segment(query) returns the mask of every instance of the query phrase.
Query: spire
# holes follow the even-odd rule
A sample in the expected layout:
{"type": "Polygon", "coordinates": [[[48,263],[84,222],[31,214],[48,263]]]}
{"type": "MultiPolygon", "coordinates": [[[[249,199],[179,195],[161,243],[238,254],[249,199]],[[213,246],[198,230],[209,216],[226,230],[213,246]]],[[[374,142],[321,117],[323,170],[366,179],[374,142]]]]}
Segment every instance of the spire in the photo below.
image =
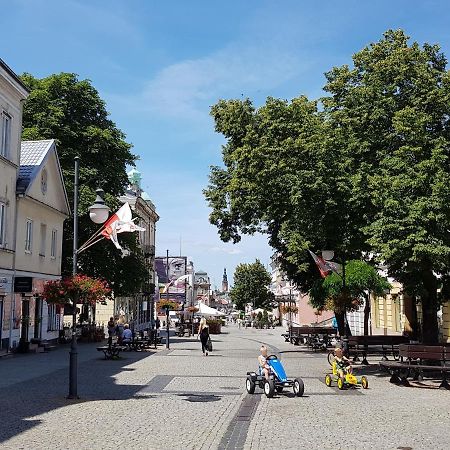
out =
{"type": "Polygon", "coordinates": [[[222,291],[224,292],[228,292],[228,282],[226,268],[224,268],[224,272],[222,282],[222,291]]]}

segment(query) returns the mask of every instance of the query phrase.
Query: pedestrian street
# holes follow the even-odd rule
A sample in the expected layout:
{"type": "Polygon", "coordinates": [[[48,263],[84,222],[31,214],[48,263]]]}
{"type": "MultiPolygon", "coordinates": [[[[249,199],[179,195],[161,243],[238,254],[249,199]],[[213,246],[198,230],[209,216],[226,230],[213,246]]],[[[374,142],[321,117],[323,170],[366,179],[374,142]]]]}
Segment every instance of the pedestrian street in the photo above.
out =
{"type": "Polygon", "coordinates": [[[71,401],[64,399],[67,391],[68,347],[63,347],[45,354],[23,355],[0,359],[1,428],[0,433],[0,449],[104,449],[122,445],[130,449],[203,449],[262,448],[267,445],[285,449],[368,448],[446,448],[450,447],[448,392],[436,389],[432,384],[427,388],[405,388],[390,384],[388,376],[378,374],[376,363],[364,369],[370,382],[368,390],[356,389],[342,391],[324,384],[324,376],[328,369],[326,353],[312,353],[284,342],[280,335],[281,328],[268,330],[240,329],[234,324],[224,328],[224,333],[213,337],[213,350],[209,356],[202,356],[200,342],[195,338],[171,338],[170,350],[160,345],[156,351],[124,352],[119,360],[104,360],[92,344],[79,345],[79,400],[71,401]],[[305,384],[304,397],[294,397],[291,390],[267,399],[258,387],[253,395],[246,394],[245,385],[246,371],[255,371],[260,344],[264,342],[270,352],[279,355],[289,377],[301,377],[305,384]]]}

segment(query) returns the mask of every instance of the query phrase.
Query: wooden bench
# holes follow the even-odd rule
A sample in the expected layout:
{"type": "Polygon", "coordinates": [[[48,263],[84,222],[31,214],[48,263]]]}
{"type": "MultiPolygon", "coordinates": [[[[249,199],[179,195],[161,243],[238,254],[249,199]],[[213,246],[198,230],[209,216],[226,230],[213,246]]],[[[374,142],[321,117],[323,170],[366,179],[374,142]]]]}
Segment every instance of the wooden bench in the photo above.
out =
{"type": "Polygon", "coordinates": [[[374,335],[370,336],[348,336],[348,342],[349,354],[354,357],[355,362],[361,354],[362,358],[361,364],[368,365],[367,357],[368,353],[382,353],[382,360],[388,360],[388,354],[391,354],[394,358],[398,358],[399,348],[399,344],[404,344],[409,342],[409,338],[401,335],[374,335]]]}
{"type": "Polygon", "coordinates": [[[390,382],[409,386],[408,377],[412,376],[414,380],[422,381],[424,372],[440,372],[441,376],[441,383],[439,388],[444,389],[450,389],[450,386],[447,380],[447,373],[450,372],[450,345],[431,345],[409,344],[403,344],[399,346],[399,353],[400,361],[383,361],[378,364],[382,367],[390,372],[391,376],[390,382]]]}
{"type": "Polygon", "coordinates": [[[291,334],[289,332],[282,334],[286,342],[290,342],[295,345],[298,345],[302,342],[314,350],[321,348],[325,348],[329,346],[331,341],[331,337],[336,334],[335,328],[327,327],[299,326],[301,327],[291,327],[291,334]]]}
{"type": "Polygon", "coordinates": [[[97,351],[101,351],[104,353],[105,359],[114,359],[119,357],[120,352],[127,349],[128,348],[121,345],[107,345],[105,346],[97,347],[97,351]]]}

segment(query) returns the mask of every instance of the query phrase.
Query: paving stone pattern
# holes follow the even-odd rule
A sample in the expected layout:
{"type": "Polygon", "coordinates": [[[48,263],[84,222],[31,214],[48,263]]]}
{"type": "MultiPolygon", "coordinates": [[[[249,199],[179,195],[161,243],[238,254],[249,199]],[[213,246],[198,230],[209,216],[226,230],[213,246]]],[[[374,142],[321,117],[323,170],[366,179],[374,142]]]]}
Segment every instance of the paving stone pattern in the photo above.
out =
{"type": "Polygon", "coordinates": [[[92,344],[79,345],[79,401],[66,401],[68,369],[68,347],[53,352],[0,359],[0,449],[83,449],[100,450],[118,446],[129,449],[260,449],[274,447],[282,449],[377,449],[420,448],[450,449],[450,392],[436,390],[437,383],[425,382],[425,386],[408,388],[391,385],[385,375],[378,373],[376,364],[363,369],[369,377],[370,389],[341,391],[326,387],[323,380],[328,367],[325,354],[308,352],[284,342],[280,335],[282,330],[245,330],[230,326],[225,329],[227,333],[214,338],[214,351],[207,357],[202,356],[199,342],[194,338],[172,338],[169,352],[162,347],[155,352],[127,352],[117,361],[104,360],[92,344]],[[301,376],[305,383],[305,396],[297,399],[289,391],[268,400],[258,388],[252,397],[245,392],[245,372],[256,369],[259,347],[262,342],[269,346],[271,352],[280,354],[289,377],[301,376]]]}

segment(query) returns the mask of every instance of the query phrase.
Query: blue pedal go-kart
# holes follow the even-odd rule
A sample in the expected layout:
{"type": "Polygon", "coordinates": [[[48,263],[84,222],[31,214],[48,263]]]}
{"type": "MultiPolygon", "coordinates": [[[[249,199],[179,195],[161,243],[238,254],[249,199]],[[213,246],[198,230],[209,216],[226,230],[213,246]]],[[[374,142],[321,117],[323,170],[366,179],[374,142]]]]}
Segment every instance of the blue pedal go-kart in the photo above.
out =
{"type": "Polygon", "coordinates": [[[269,380],[265,379],[264,375],[256,372],[247,372],[246,385],[246,389],[249,394],[253,394],[257,385],[262,389],[267,397],[270,398],[274,396],[275,392],[281,393],[285,387],[292,387],[295,396],[299,397],[303,395],[304,391],[304,385],[303,380],[299,378],[291,379],[287,378],[284,368],[280,360],[274,355],[267,356],[267,363],[270,367],[270,373],[269,380]]]}

